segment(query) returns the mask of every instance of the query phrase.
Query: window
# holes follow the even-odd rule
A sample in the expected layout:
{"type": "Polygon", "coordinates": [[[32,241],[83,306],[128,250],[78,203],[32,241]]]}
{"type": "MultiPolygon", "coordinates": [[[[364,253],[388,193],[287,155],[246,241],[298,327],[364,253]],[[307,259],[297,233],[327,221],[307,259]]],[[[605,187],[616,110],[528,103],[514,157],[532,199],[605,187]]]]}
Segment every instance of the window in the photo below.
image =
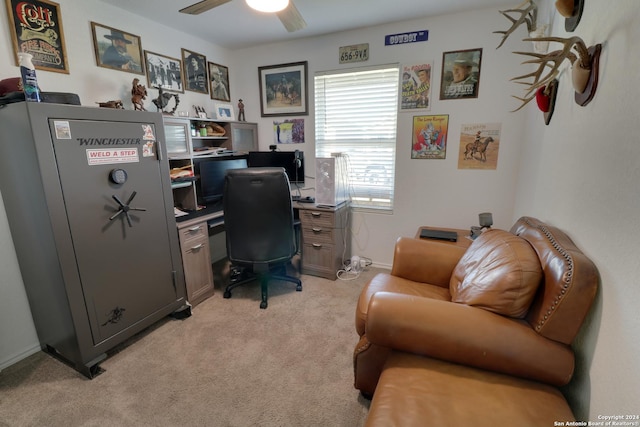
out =
{"type": "Polygon", "coordinates": [[[389,65],[381,67],[354,69],[335,72],[316,73],[314,80],[315,94],[315,129],[316,157],[329,157],[334,153],[341,153],[346,156],[351,199],[354,207],[390,210],[393,208],[399,70],[398,65],[389,65]]]}

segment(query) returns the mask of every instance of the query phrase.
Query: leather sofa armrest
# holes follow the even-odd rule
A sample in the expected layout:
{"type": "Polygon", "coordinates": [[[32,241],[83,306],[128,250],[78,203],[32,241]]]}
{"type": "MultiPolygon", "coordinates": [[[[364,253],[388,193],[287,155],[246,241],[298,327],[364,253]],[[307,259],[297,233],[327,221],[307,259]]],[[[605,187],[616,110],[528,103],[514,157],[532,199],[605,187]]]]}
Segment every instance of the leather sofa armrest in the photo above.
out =
{"type": "Polygon", "coordinates": [[[451,362],[535,380],[558,386],[568,383],[574,371],[574,355],[569,346],[540,336],[524,321],[505,317],[482,309],[456,303],[378,291],[370,300],[366,326],[366,336],[371,343],[396,350],[432,357],[451,362]]]}
{"type": "Polygon", "coordinates": [[[405,237],[400,237],[396,243],[391,274],[400,277],[417,282],[426,283],[448,288],[450,279],[454,269],[460,259],[466,252],[466,248],[446,243],[405,237]]]}

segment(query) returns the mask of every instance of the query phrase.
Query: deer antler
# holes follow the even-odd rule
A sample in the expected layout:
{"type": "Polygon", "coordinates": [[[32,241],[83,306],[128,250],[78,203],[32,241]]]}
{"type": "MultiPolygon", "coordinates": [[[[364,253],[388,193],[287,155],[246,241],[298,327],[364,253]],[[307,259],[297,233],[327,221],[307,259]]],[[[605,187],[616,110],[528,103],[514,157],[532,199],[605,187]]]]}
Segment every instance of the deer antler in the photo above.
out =
{"type": "Polygon", "coordinates": [[[579,66],[585,69],[590,69],[591,59],[586,46],[582,39],[576,36],[570,38],[548,37],[523,39],[523,41],[541,41],[558,42],[563,44],[563,49],[544,54],[529,52],[513,52],[516,54],[531,56],[535,58],[522,63],[525,64],[539,64],[536,71],[520,76],[512,78],[511,80],[521,84],[529,85],[524,98],[514,97],[524,102],[516,111],[520,109],[535,97],[535,92],[538,88],[546,85],[554,79],[558,75],[560,66],[566,58],[573,64],[579,58],[579,66]],[[524,80],[531,78],[534,80],[529,83],[517,80],[524,80]],[[578,52],[578,57],[571,51],[572,47],[578,52]],[[552,68],[545,74],[543,74],[547,67],[552,68]]]}
{"type": "Polygon", "coordinates": [[[510,34],[514,32],[518,27],[524,23],[526,23],[529,34],[537,28],[537,4],[532,0],[526,0],[513,9],[504,10],[499,12],[513,23],[510,29],[506,31],[495,31],[492,33],[503,34],[502,40],[496,49],[500,48],[504,43],[510,34]],[[520,13],[520,17],[516,19],[509,15],[509,13],[520,13]]]}

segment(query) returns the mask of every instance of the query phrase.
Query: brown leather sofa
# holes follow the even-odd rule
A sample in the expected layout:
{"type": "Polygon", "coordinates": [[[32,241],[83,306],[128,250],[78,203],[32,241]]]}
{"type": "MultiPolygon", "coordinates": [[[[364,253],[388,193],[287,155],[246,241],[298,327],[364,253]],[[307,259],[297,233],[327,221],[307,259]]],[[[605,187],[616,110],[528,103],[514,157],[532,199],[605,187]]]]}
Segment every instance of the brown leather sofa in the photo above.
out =
{"type": "Polygon", "coordinates": [[[400,238],[396,244],[391,273],[379,273],[363,289],[356,309],[356,328],[360,338],[354,352],[355,387],[372,398],[367,426],[459,426],[463,425],[484,426],[510,425],[529,426],[548,426],[575,419],[558,387],[569,383],[574,371],[574,355],[571,344],[583,322],[596,295],[599,279],[596,267],[563,232],[531,217],[521,217],[509,231],[489,230],[476,239],[468,249],[439,241],[400,238]]]}

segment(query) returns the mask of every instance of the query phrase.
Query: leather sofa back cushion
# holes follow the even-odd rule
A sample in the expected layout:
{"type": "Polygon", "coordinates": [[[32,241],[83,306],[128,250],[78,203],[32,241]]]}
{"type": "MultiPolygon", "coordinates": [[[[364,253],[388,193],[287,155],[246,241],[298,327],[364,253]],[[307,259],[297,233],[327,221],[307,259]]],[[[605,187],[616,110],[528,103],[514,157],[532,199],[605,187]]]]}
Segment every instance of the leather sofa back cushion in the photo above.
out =
{"type": "Polygon", "coordinates": [[[457,264],[450,280],[450,291],[453,302],[474,306],[507,316],[517,318],[525,318],[542,278],[542,269],[536,253],[527,241],[504,230],[487,230],[475,240],[457,264]]]}

